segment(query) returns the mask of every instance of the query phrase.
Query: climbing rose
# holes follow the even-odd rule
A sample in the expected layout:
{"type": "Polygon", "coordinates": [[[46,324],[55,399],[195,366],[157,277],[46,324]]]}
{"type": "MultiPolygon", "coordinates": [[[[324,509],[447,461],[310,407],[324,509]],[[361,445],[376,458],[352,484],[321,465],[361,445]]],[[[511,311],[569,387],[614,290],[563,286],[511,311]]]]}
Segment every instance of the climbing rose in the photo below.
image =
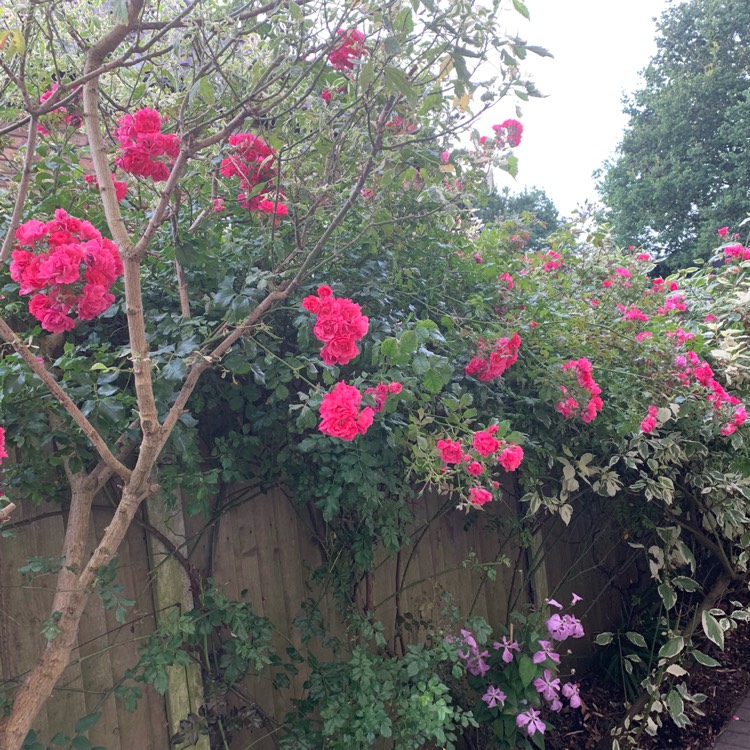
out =
{"type": "Polygon", "coordinates": [[[320,408],[321,421],[318,428],[322,433],[348,441],[352,441],[358,434],[364,434],[373,422],[374,410],[370,407],[366,407],[360,413],[359,408],[362,396],[358,389],[340,381],[332,391],[324,395],[320,408]]]}
{"type": "Polygon", "coordinates": [[[728,232],[728,227],[724,226],[726,227],[722,227],[717,230],[717,234],[722,238],[726,236],[728,232]]]}
{"type": "Polygon", "coordinates": [[[347,31],[340,29],[336,32],[340,38],[334,48],[329,55],[328,59],[331,64],[336,70],[345,71],[351,71],[354,67],[354,61],[362,57],[366,52],[364,46],[365,36],[361,31],[354,29],[347,31]]]}
{"type": "Polygon", "coordinates": [[[504,337],[496,340],[494,349],[487,354],[488,348],[484,341],[479,342],[478,351],[465,368],[465,375],[475,375],[480,381],[490,381],[500,376],[512,365],[517,361],[522,338],[515,332],[510,339],[504,337]]]}
{"type": "Polygon", "coordinates": [[[469,492],[469,496],[468,500],[472,505],[481,506],[492,500],[492,494],[484,488],[473,487],[469,492]]]}
{"type": "Polygon", "coordinates": [[[332,295],[330,287],[324,285],[318,288],[318,296],[311,295],[303,299],[301,306],[318,317],[313,329],[314,336],[324,343],[321,353],[324,363],[328,365],[339,364],[346,364],[360,353],[356,344],[368,331],[369,319],[361,313],[360,305],[347,298],[337,298],[332,295]]]}
{"type": "Polygon", "coordinates": [[[6,450],[5,439],[5,429],[0,426],[0,463],[2,463],[2,459],[7,458],[8,454],[6,450]]]}
{"type": "Polygon", "coordinates": [[[460,441],[453,441],[449,439],[442,439],[437,441],[437,448],[441,454],[441,460],[448,464],[457,464],[461,462],[463,458],[463,449],[460,441]]]}
{"type": "Polygon", "coordinates": [[[518,445],[511,444],[504,448],[498,459],[500,463],[506,471],[514,471],[519,467],[524,457],[523,449],[518,445]]]}
{"type": "MultiPolygon", "coordinates": [[[[116,198],[118,202],[122,201],[127,194],[128,188],[126,182],[116,180],[114,173],[112,173],[111,177],[115,190],[116,198]]],[[[87,174],[84,178],[86,183],[98,188],[98,182],[96,176],[93,174],[87,174]]]]}
{"type": "Polygon", "coordinates": [[[658,412],[657,406],[651,404],[648,408],[648,416],[643,419],[641,423],[641,429],[644,434],[652,432],[657,427],[657,421],[656,417],[658,412]]]}
{"type": "Polygon", "coordinates": [[[181,139],[175,134],[161,134],[162,120],[156,109],[144,108],[132,115],[127,113],[119,120],[115,136],[122,149],[121,154],[114,163],[124,171],[137,176],[149,177],[156,182],[168,180],[172,165],[179,152],[181,139]],[[166,156],[166,162],[157,160],[166,156]]]}
{"type": "Polygon", "coordinates": [[[485,457],[495,452],[499,447],[499,441],[491,434],[487,431],[479,431],[475,433],[473,440],[473,446],[479,454],[485,457]]]}
{"type": "Polygon", "coordinates": [[[481,463],[474,461],[467,465],[466,469],[469,474],[473,476],[478,476],[483,473],[484,467],[481,463]]]}
{"type": "Polygon", "coordinates": [[[116,245],[105,237],[90,223],[68,215],[63,209],[57,209],[53,220],[45,223],[33,219],[21,225],[15,233],[18,244],[11,254],[10,274],[12,279],[19,283],[19,294],[24,295],[34,294],[29,304],[29,312],[40,321],[45,330],[59,333],[73,328],[75,324],[73,317],[76,313],[80,319],[90,319],[104,312],[116,298],[108,291],[124,270],[116,245]]]}
{"type": "Polygon", "coordinates": [[[521,142],[523,131],[523,127],[522,123],[514,119],[508,119],[501,123],[492,126],[492,130],[496,132],[496,141],[498,146],[503,147],[506,143],[511,147],[517,147],[521,142]]]}

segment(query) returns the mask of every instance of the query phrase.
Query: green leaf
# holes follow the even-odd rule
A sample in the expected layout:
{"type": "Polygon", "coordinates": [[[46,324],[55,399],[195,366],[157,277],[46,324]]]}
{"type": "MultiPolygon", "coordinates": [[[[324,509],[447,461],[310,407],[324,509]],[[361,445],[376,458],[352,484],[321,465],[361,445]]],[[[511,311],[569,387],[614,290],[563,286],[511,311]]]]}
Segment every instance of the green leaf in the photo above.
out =
{"type": "Polygon", "coordinates": [[[384,48],[387,54],[392,57],[398,55],[401,50],[401,46],[399,41],[397,37],[393,36],[389,36],[383,41],[384,48]]]}
{"type": "Polygon", "coordinates": [[[684,702],[681,696],[677,690],[671,689],[666,698],[666,704],[669,710],[670,715],[674,721],[677,717],[681,717],[684,713],[684,702]]]}
{"type": "Polygon", "coordinates": [[[413,329],[409,329],[402,334],[399,341],[399,352],[408,354],[415,352],[418,347],[418,338],[416,333],[413,329]]]}
{"type": "Polygon", "coordinates": [[[513,0],[513,5],[516,11],[523,15],[526,19],[530,19],[530,15],[527,6],[520,0],[513,0]]]}
{"type": "Polygon", "coordinates": [[[662,658],[670,659],[678,655],[683,649],[685,644],[683,636],[678,636],[671,639],[664,644],[659,651],[658,656],[662,658]]]}
{"type": "Polygon", "coordinates": [[[724,650],[724,632],[716,618],[709,611],[703,611],[702,616],[702,627],[705,634],[720,650],[724,650]]]}
{"type": "Polygon", "coordinates": [[[519,676],[524,687],[528,687],[537,674],[537,667],[528,655],[524,655],[520,657],[519,666],[519,676]]]}
{"type": "Polygon", "coordinates": [[[128,13],[126,0],[111,0],[110,8],[116,21],[121,24],[128,24],[128,13]]]}
{"type": "Polygon", "coordinates": [[[391,90],[395,90],[404,96],[411,107],[416,108],[418,101],[418,95],[416,89],[414,88],[404,72],[398,68],[391,66],[386,66],[385,71],[385,75],[386,83],[391,90]]]}
{"type": "Polygon", "coordinates": [[[366,90],[375,79],[375,72],[373,60],[371,58],[359,69],[358,82],[362,90],[366,90]]]}
{"type": "Polygon", "coordinates": [[[698,650],[693,650],[692,655],[698,663],[708,667],[715,667],[720,666],[720,662],[716,660],[712,657],[698,650]]]}
{"type": "Polygon", "coordinates": [[[604,632],[599,634],[595,637],[594,641],[597,645],[604,646],[611,644],[613,640],[613,633],[609,632],[604,632]]]}
{"type": "Polygon", "coordinates": [[[634,632],[627,632],[626,636],[628,640],[635,645],[644,648],[648,647],[645,639],[641,634],[634,632]]]}
{"type": "Polygon", "coordinates": [[[669,610],[675,606],[677,599],[675,591],[668,584],[664,583],[659,585],[658,592],[664,603],[665,607],[669,610]]]}
{"type": "Polygon", "coordinates": [[[101,716],[101,712],[94,712],[82,717],[75,723],[75,731],[77,734],[81,734],[87,731],[95,725],[99,720],[101,716]]]}
{"type": "Polygon", "coordinates": [[[205,76],[199,79],[198,92],[201,97],[208,106],[213,106],[215,102],[215,93],[213,83],[205,76]]]}

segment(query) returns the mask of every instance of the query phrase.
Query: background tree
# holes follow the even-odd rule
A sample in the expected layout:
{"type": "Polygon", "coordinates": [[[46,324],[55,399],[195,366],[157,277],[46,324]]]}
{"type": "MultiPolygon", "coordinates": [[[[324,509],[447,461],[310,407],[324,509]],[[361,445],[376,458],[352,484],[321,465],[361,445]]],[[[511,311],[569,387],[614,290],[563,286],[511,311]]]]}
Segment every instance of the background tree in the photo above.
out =
{"type": "Polygon", "coordinates": [[[487,196],[486,201],[476,213],[484,223],[498,223],[506,221],[514,221],[523,223],[523,229],[529,236],[526,245],[529,249],[540,249],[545,239],[562,225],[558,211],[553,201],[544,190],[536,187],[526,188],[522,191],[514,193],[506,186],[500,191],[495,190],[487,196]]]}
{"type": "Polygon", "coordinates": [[[625,100],[625,113],[631,118],[615,158],[603,167],[599,188],[605,204],[609,207],[615,240],[625,246],[642,244],[663,256],[662,271],[692,264],[693,257],[705,258],[715,243],[717,229],[728,224],[734,230],[747,214],[747,196],[750,189],[750,156],[746,147],[750,126],[748,30],[750,26],[750,6],[741,0],[691,0],[666,9],[658,24],[657,52],[644,73],[644,86],[625,100]]]}

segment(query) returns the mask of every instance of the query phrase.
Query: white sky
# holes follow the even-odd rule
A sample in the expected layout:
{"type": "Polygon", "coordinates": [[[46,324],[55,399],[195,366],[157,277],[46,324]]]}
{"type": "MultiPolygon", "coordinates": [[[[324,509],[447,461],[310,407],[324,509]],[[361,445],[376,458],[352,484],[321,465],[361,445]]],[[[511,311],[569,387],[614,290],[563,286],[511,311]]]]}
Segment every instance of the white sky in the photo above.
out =
{"type": "MultiPolygon", "coordinates": [[[[508,183],[513,191],[534,186],[544,188],[562,214],[568,214],[586,199],[595,200],[597,196],[592,174],[615,150],[627,121],[622,112],[622,96],[639,86],[639,74],[655,51],[655,26],[653,20],[667,7],[669,0],[525,0],[532,18],[528,23],[517,13],[506,17],[509,29],[531,44],[544,47],[554,54],[554,59],[528,55],[525,67],[547,98],[521,103],[524,134],[522,144],[514,151],[519,159],[519,175],[515,181],[503,172],[497,175],[498,188],[508,183]]],[[[501,104],[497,109],[502,118],[515,115],[501,104]]]]}

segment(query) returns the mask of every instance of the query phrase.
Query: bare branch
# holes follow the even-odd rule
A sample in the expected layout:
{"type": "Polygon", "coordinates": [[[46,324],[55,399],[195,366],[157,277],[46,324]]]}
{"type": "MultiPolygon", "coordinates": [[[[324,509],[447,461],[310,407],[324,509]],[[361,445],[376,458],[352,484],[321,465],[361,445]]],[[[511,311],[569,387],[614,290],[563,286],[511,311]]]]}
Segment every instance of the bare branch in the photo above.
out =
{"type": "Polygon", "coordinates": [[[29,122],[26,146],[26,152],[24,158],[23,169],[19,183],[13,210],[7,232],[0,250],[0,265],[5,263],[9,255],[15,239],[15,232],[19,225],[28,193],[37,138],[37,117],[32,115],[29,122]]]}

